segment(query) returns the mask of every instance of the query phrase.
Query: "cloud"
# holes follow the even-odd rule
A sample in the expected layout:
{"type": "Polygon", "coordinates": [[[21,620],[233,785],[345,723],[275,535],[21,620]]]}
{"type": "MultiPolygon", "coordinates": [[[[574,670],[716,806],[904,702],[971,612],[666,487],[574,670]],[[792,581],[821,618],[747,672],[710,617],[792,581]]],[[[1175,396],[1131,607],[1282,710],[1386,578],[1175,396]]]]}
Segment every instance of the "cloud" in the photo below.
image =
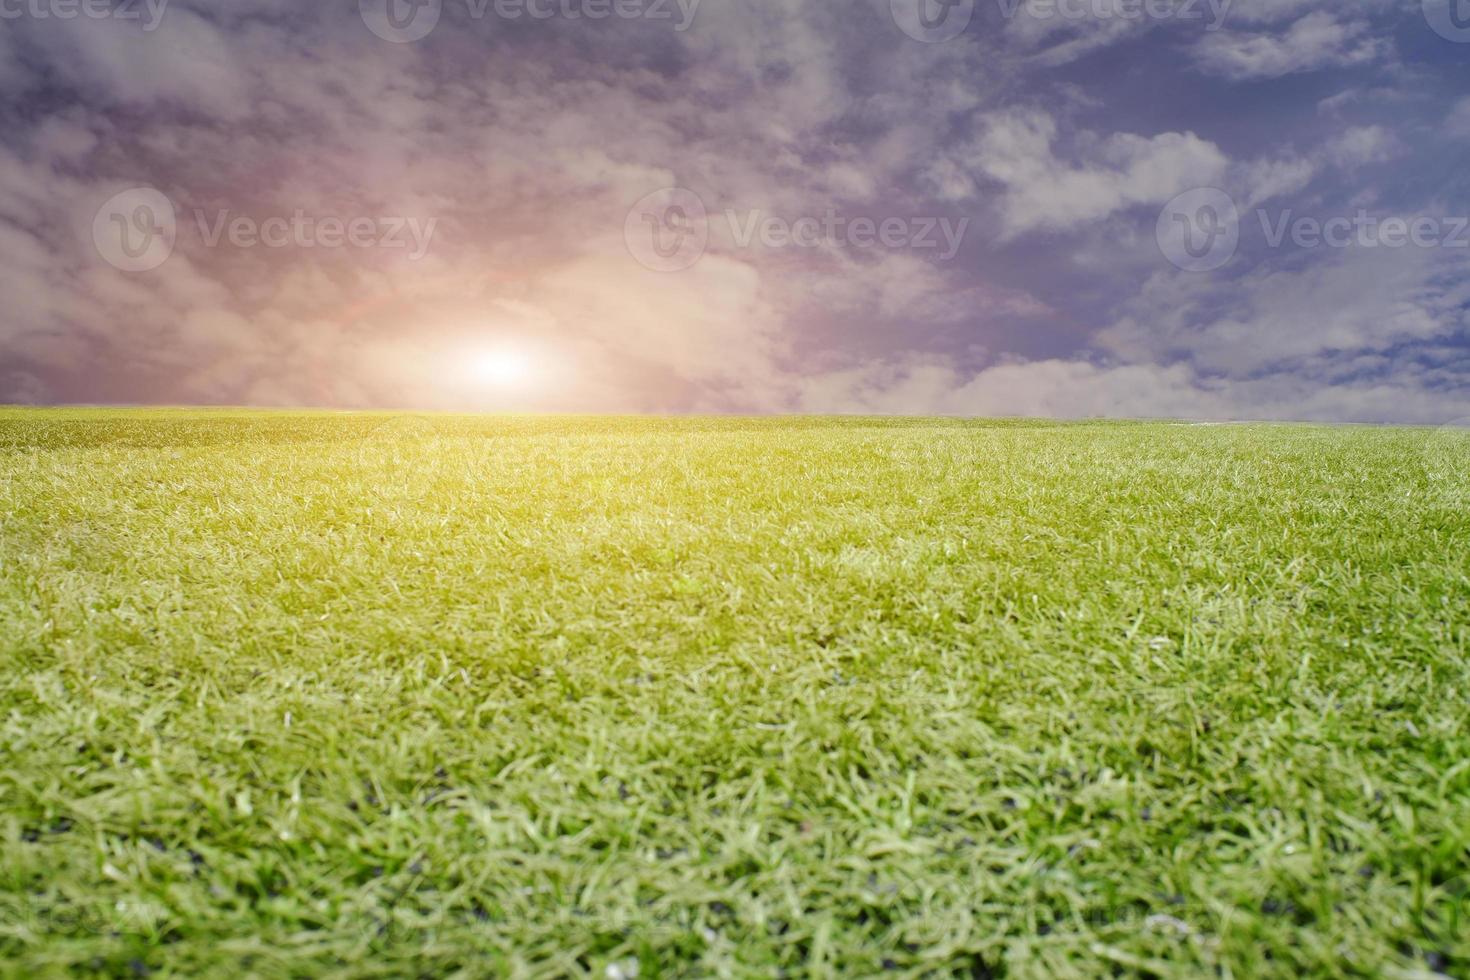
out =
{"type": "Polygon", "coordinates": [[[802,411],[847,414],[927,414],[966,417],[1129,418],[1265,421],[1390,422],[1437,425],[1470,415],[1470,397],[1462,387],[1436,386],[1430,378],[1415,374],[1330,384],[1285,372],[1242,381],[1203,376],[1187,365],[1123,364],[1062,359],[1006,362],[968,373],[948,363],[933,360],[857,369],[805,380],[797,402],[802,411]]]}
{"type": "Polygon", "coordinates": [[[1242,205],[1255,206],[1274,199],[1291,197],[1306,189],[1330,167],[1350,172],[1362,167],[1384,163],[1402,155],[1406,149],[1403,143],[1392,131],[1381,125],[1367,125],[1347,128],[1313,148],[1310,158],[1291,149],[1279,156],[1266,157],[1237,164],[1232,168],[1228,182],[1230,187],[1240,192],[1242,205]]]}
{"type": "Polygon", "coordinates": [[[1466,326],[1470,286],[1454,274],[1461,255],[1450,249],[1356,247],[1337,251],[1324,249],[1306,268],[1283,272],[1264,265],[1243,279],[1221,282],[1185,273],[1156,275],[1139,296],[1128,303],[1122,318],[1096,335],[1099,346],[1128,361],[1185,361],[1211,374],[1242,379],[1273,372],[1314,372],[1328,362],[1364,353],[1391,351],[1403,345],[1449,340],[1466,326]]]}
{"type": "Polygon", "coordinates": [[[228,39],[211,22],[187,9],[173,9],[161,19],[156,31],[144,31],[142,20],[129,21],[117,17],[50,19],[30,25],[20,20],[30,59],[43,62],[58,80],[72,85],[93,105],[137,107],[163,103],[204,112],[217,119],[238,120],[249,114],[249,50],[262,40],[268,47],[255,50],[265,55],[274,46],[270,38],[244,36],[228,39]]]}
{"type": "MultiPolygon", "coordinates": [[[[1328,11],[1361,19],[1404,10],[1403,0],[1232,0],[1228,17],[1232,24],[1269,25],[1298,21],[1305,14],[1320,11],[1328,11]]],[[[1417,16],[1420,11],[1412,10],[1410,15],[1417,16]]]]}
{"type": "Polygon", "coordinates": [[[802,411],[849,414],[884,414],[907,413],[959,416],[1109,417],[1183,417],[1215,414],[1223,408],[1195,386],[1188,368],[1147,366],[1101,366],[1078,360],[1051,360],[1003,363],[968,373],[942,360],[920,360],[905,364],[862,367],[807,380],[802,384],[798,403],[802,411]]]}
{"type": "Polygon", "coordinates": [[[1444,130],[1447,135],[1455,139],[1470,140],[1470,95],[1454,102],[1444,123],[1444,130]]]}
{"type": "Polygon", "coordinates": [[[1034,63],[1048,67],[1062,66],[1144,32],[1150,26],[1142,17],[1126,15],[1124,0],[1108,0],[1088,5],[1074,5],[1073,11],[1081,16],[1060,17],[1058,5],[1050,0],[1018,0],[1015,16],[1010,18],[1007,27],[1007,40],[1033,53],[1031,59],[1034,63]]]}
{"type": "Polygon", "coordinates": [[[1328,143],[1325,149],[1326,155],[1334,165],[1348,169],[1385,162],[1392,159],[1402,151],[1402,145],[1392,133],[1381,125],[1351,127],[1328,143]]]}
{"type": "Polygon", "coordinates": [[[1315,11],[1294,22],[1283,32],[1257,32],[1226,31],[1207,35],[1194,45],[1195,62],[1202,72],[1236,81],[1273,78],[1331,67],[1343,67],[1367,64],[1385,57],[1389,43],[1374,35],[1369,24],[1361,20],[1342,21],[1327,11],[1315,11]]]}
{"type": "Polygon", "coordinates": [[[1240,165],[1233,175],[1232,184],[1245,190],[1244,203],[1250,206],[1262,204],[1274,198],[1295,194],[1308,186],[1318,173],[1318,167],[1311,161],[1293,154],[1278,158],[1256,160],[1240,165]]]}
{"type": "Polygon", "coordinates": [[[976,29],[948,44],[917,44],[896,30],[886,0],[843,6],[776,0],[701,5],[691,30],[625,19],[476,19],[452,2],[434,35],[415,45],[384,44],[364,27],[352,3],[174,0],[156,33],[120,21],[21,19],[0,35],[3,146],[0,150],[0,401],[120,401],[590,411],[847,411],[1182,415],[1428,413],[1464,358],[1463,301],[1440,257],[1245,251],[1217,280],[1163,273],[1153,230],[1160,205],[1185,188],[1221,185],[1245,205],[1320,212],[1325,200],[1391,201],[1409,212],[1457,198],[1442,156],[1470,113],[1427,67],[1414,86],[1380,87],[1389,17],[1419,15],[1388,0],[1235,0],[1224,34],[1108,16],[1044,20],[1024,11],[1002,33],[976,29]],[[846,217],[970,220],[964,246],[949,262],[909,249],[741,247],[717,227],[704,259],[684,273],[652,273],[632,260],[621,233],[632,203],[676,184],[700,194],[712,214],[761,212],[789,222],[834,211],[846,217]],[[208,247],[196,230],[194,213],[288,217],[298,210],[314,216],[395,216],[440,222],[428,255],[419,263],[379,250],[208,247]],[[146,183],[174,200],[182,223],[175,254],[158,270],[133,276],[106,265],[90,238],[95,209],[114,193],[146,183]],[[479,345],[506,341],[538,352],[547,383],[513,402],[465,383],[462,362],[479,345]],[[1331,101],[1287,74],[1330,66],[1356,67],[1350,97],[1331,101]],[[1144,73],[1103,52],[1128,41],[1144,73]],[[1219,76],[1256,81],[1220,99],[1219,76]]]}
{"type": "MultiPolygon", "coordinates": [[[[1208,0],[1142,5],[1133,0],[1090,0],[1086,2],[1047,0],[1001,0],[1001,10],[1006,17],[1005,48],[1022,51],[1027,65],[1058,69],[1122,43],[1137,41],[1156,31],[1212,36],[1225,28],[1274,28],[1316,15],[1346,16],[1358,22],[1404,9],[1399,0],[1208,0]]],[[[1298,37],[1288,36],[1283,45],[1316,43],[1306,35],[1313,25],[1310,21],[1298,37]]],[[[1253,35],[1239,32],[1227,47],[1233,47],[1253,35]]],[[[1272,38],[1275,31],[1260,31],[1258,36],[1272,38]]]]}
{"type": "Polygon", "coordinates": [[[1051,115],[1036,111],[1013,111],[988,115],[981,123],[982,133],[964,156],[970,167],[1002,186],[1004,192],[1000,205],[1004,236],[1011,237],[1033,230],[1061,230],[1099,220],[1134,205],[1163,203],[1187,188],[1212,184],[1222,177],[1229,162],[1216,145],[1191,133],[1165,133],[1150,138],[1122,132],[1091,143],[1077,164],[1059,158],[1054,149],[1059,127],[1051,115]]]}

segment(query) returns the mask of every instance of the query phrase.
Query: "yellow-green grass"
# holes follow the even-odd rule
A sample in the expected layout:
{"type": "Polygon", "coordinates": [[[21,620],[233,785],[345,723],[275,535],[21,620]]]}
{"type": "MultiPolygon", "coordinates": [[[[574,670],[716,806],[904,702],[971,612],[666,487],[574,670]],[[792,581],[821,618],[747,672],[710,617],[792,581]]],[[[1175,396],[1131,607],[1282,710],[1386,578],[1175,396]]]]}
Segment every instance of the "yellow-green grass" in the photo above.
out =
{"type": "Polygon", "coordinates": [[[0,411],[0,968],[10,974],[724,976],[1416,976],[1470,972],[1470,468],[1460,434],[1361,428],[832,420],[438,418],[317,414],[0,411]]]}

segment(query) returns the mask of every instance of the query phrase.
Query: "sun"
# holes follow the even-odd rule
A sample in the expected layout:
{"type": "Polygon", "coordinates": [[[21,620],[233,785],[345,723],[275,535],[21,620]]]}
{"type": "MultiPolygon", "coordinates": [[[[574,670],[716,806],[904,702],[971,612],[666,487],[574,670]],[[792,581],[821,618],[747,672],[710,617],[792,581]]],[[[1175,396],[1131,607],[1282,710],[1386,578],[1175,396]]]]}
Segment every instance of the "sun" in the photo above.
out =
{"type": "Polygon", "coordinates": [[[482,352],[474,357],[470,365],[471,374],[477,382],[488,387],[504,389],[520,387],[527,383],[534,373],[534,362],[525,352],[508,349],[501,349],[482,352]]]}

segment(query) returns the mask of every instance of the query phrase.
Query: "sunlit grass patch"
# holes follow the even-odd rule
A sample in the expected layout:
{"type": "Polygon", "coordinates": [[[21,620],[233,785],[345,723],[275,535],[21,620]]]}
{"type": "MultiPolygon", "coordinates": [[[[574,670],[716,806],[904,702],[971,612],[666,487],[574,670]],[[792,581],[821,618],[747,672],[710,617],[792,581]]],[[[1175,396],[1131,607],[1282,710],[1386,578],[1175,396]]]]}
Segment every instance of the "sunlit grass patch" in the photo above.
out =
{"type": "Polygon", "coordinates": [[[525,419],[102,411],[0,413],[0,961],[15,973],[480,974],[972,975],[1370,975],[1470,969],[1466,887],[1470,845],[1469,476],[1449,437],[1409,430],[926,421],[525,419]]]}

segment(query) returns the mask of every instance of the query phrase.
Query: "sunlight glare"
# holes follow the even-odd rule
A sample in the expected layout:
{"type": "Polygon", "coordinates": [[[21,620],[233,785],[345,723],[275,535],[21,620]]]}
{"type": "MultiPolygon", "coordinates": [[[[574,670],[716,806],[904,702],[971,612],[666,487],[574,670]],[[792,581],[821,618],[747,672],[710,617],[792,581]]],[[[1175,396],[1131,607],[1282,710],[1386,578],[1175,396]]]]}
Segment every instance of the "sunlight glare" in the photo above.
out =
{"type": "Polygon", "coordinates": [[[473,360],[472,367],[472,374],[478,382],[489,387],[502,388],[510,388],[522,386],[530,380],[534,372],[534,366],[530,358],[523,352],[506,349],[483,352],[473,360]]]}

